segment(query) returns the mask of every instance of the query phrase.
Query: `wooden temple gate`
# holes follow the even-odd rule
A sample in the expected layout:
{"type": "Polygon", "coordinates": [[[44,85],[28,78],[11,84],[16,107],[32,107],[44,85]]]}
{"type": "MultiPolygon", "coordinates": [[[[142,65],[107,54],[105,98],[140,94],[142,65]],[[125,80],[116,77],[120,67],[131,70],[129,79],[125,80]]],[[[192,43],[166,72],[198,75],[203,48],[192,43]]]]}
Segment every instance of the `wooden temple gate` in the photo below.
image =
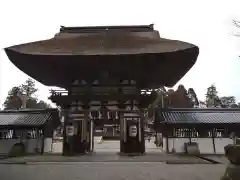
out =
{"type": "MultiPolygon", "coordinates": [[[[5,51],[10,60],[21,70],[38,81],[47,86],[55,86],[63,88],[67,91],[67,95],[63,96],[61,92],[53,93],[50,99],[63,108],[66,113],[65,124],[69,131],[72,129],[77,129],[77,133],[68,133],[74,135],[69,137],[64,136],[64,154],[75,154],[82,153],[89,150],[89,141],[85,135],[88,130],[90,116],[89,112],[94,105],[95,101],[100,102],[100,107],[103,109],[109,106],[110,101],[115,101],[116,110],[119,110],[118,116],[121,129],[121,153],[145,153],[143,134],[143,123],[142,115],[134,113],[130,116],[122,111],[138,109],[139,113],[156,99],[155,93],[149,94],[142,94],[142,89],[155,89],[163,86],[172,87],[186,74],[196,61],[199,53],[199,48],[192,44],[180,41],[170,40],[160,37],[159,32],[155,29],[153,24],[149,25],[129,26],[105,26],[83,27],[66,27],[62,26],[59,31],[51,39],[5,48],[5,51]],[[71,117],[72,111],[72,107],[76,107],[74,111],[80,111],[76,114],[82,114],[83,117],[71,117]]],[[[98,116],[91,114],[94,118],[98,116]]],[[[105,114],[102,110],[100,114],[105,114]]]]}
{"type": "Polygon", "coordinates": [[[142,93],[135,85],[133,81],[124,81],[118,86],[102,85],[104,84],[99,85],[98,81],[88,86],[85,81],[80,81],[76,80],[68,91],[53,91],[50,99],[62,107],[65,113],[64,132],[64,137],[63,154],[66,155],[82,154],[93,150],[94,145],[93,140],[94,126],[97,126],[105,124],[112,124],[120,126],[120,153],[136,153],[141,154],[145,153],[144,126],[144,107],[147,107],[150,102],[154,100],[155,94],[142,93]]]}

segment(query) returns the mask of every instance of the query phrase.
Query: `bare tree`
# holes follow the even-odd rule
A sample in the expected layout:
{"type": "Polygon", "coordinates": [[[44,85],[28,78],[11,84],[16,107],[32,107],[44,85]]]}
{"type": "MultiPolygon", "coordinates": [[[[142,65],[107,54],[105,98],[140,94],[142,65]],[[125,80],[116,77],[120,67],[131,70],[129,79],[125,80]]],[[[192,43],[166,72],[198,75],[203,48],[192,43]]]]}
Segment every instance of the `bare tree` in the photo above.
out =
{"type": "MultiPolygon", "coordinates": [[[[233,20],[233,23],[235,27],[240,28],[240,21],[233,20]]],[[[240,34],[234,34],[234,36],[239,37],[240,37],[240,34]]]]}

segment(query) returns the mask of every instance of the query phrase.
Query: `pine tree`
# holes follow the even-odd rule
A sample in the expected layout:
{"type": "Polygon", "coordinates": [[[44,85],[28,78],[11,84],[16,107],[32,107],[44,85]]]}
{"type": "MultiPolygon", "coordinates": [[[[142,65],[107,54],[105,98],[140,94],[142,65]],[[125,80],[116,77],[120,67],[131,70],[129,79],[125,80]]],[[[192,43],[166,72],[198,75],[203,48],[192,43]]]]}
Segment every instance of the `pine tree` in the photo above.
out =
{"type": "Polygon", "coordinates": [[[21,92],[25,94],[30,97],[33,97],[38,90],[35,86],[35,81],[31,80],[33,79],[28,78],[25,82],[26,83],[24,83],[20,86],[21,92]]]}
{"type": "Polygon", "coordinates": [[[35,94],[38,90],[35,86],[35,82],[31,79],[27,79],[22,85],[13,87],[9,92],[7,97],[3,105],[5,110],[8,109],[20,109],[22,105],[22,101],[19,96],[19,94],[24,94],[28,96],[30,98],[27,100],[26,107],[26,108],[39,109],[41,109],[50,108],[51,106],[43,101],[40,101],[37,99],[35,94]]]}
{"type": "Polygon", "coordinates": [[[3,105],[4,105],[5,109],[20,109],[22,104],[21,100],[18,96],[18,94],[21,90],[20,87],[15,86],[15,87],[12,88],[8,93],[8,95],[3,105]]]}
{"type": "Polygon", "coordinates": [[[216,87],[213,83],[211,86],[207,88],[206,98],[205,102],[206,102],[207,107],[216,107],[221,106],[221,102],[219,96],[218,97],[218,92],[216,87]]]}

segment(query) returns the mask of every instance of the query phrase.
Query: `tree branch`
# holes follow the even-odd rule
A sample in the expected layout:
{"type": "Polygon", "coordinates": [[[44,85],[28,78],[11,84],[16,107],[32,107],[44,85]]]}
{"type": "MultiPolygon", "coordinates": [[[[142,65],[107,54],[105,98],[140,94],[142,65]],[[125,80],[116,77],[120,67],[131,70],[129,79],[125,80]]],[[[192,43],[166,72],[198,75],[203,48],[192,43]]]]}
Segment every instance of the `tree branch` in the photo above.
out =
{"type": "Polygon", "coordinates": [[[240,21],[233,20],[233,24],[238,28],[240,28],[240,21]]]}

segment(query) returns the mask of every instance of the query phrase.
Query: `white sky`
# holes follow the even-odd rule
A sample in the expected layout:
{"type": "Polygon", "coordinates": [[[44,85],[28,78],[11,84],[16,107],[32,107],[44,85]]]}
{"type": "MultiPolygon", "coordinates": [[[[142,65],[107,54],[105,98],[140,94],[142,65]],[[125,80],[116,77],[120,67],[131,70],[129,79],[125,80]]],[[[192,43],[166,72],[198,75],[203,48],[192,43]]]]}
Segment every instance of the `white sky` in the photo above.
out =
{"type": "MultiPolygon", "coordinates": [[[[217,86],[220,95],[234,95],[240,101],[240,60],[237,55],[240,55],[240,39],[231,35],[238,32],[231,20],[236,19],[240,20],[240,0],[213,0],[209,1],[205,0],[122,0],[109,1],[105,0],[75,0],[77,1],[69,0],[43,0],[39,1],[29,0],[0,0],[0,6],[0,104],[2,104],[8,92],[11,87],[23,83],[28,77],[14,66],[8,59],[2,48],[28,42],[51,38],[55,33],[59,31],[60,25],[68,26],[109,25],[137,25],[154,23],[156,28],[162,37],[167,38],[180,40],[192,43],[200,47],[200,54],[197,63],[179,83],[184,84],[186,88],[193,87],[197,93],[199,98],[203,100],[208,86],[213,83],[217,86]]],[[[39,91],[38,97],[43,100],[47,100],[48,96],[48,88],[38,83],[37,84],[39,91]]]]}

